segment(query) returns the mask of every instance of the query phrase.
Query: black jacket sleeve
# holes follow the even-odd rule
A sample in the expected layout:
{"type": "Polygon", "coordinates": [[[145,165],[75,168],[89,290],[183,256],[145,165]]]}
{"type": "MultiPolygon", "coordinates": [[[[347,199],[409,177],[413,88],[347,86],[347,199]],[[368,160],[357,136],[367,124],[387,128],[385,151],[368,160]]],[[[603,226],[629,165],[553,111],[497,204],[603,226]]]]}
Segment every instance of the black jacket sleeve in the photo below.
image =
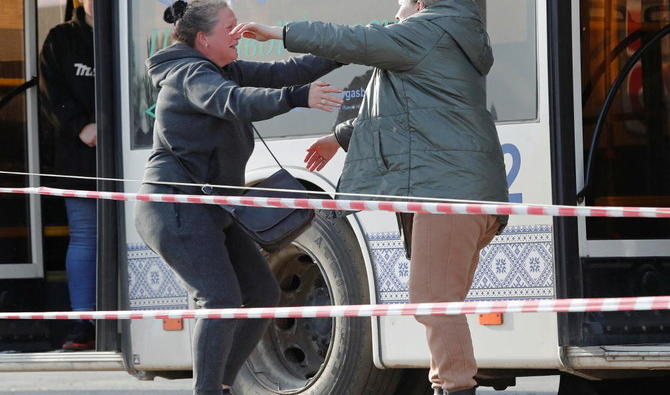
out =
{"type": "Polygon", "coordinates": [[[234,66],[238,75],[238,81],[241,86],[246,86],[270,88],[280,88],[288,86],[308,84],[327,74],[341,66],[341,64],[331,60],[310,55],[294,57],[284,61],[268,62],[235,61],[234,66]]]}
{"type": "Polygon", "coordinates": [[[351,138],[353,134],[355,118],[341,123],[335,126],[334,133],[336,139],[340,146],[346,151],[348,151],[350,143],[351,138]]]}
{"type": "Polygon", "coordinates": [[[58,30],[52,30],[47,37],[39,57],[40,87],[43,108],[45,114],[57,133],[77,137],[86,124],[94,122],[91,117],[76,100],[66,77],[68,71],[62,62],[68,60],[64,55],[66,49],[60,47],[67,44],[58,39],[58,30]]]}
{"type": "Polygon", "coordinates": [[[189,65],[181,84],[181,88],[189,102],[197,109],[202,112],[222,119],[247,121],[252,122],[265,120],[287,112],[299,105],[301,101],[297,96],[304,96],[304,88],[288,87],[278,89],[251,87],[241,87],[235,82],[224,78],[218,69],[211,62],[201,62],[189,65]]]}

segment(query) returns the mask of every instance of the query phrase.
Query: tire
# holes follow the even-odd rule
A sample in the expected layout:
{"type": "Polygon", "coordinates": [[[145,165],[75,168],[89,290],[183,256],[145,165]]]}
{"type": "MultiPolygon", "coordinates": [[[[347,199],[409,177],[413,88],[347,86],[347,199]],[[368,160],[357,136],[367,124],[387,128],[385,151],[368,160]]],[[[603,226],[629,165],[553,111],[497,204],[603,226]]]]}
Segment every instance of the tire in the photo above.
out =
{"type": "MultiPolygon", "coordinates": [[[[238,375],[233,390],[235,394],[248,395],[291,394],[318,395],[367,394],[392,394],[399,380],[399,372],[376,369],[372,360],[372,337],[370,320],[363,318],[320,318],[316,319],[276,319],[271,322],[267,332],[238,375]]],[[[268,256],[268,261],[282,289],[281,306],[344,304],[369,304],[367,277],[363,259],[355,237],[345,218],[334,218],[332,213],[318,212],[313,225],[295,241],[294,245],[268,256]]]]}

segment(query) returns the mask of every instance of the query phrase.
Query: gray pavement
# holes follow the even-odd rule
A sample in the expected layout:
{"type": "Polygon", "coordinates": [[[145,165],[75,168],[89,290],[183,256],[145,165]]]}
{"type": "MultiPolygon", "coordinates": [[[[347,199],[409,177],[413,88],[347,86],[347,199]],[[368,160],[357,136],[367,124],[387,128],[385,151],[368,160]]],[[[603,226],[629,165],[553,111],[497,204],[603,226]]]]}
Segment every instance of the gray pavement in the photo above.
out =
{"type": "MultiPolygon", "coordinates": [[[[0,395],[192,395],[191,388],[192,380],[167,380],[159,378],[153,381],[140,381],[124,372],[71,372],[59,373],[33,372],[31,373],[0,373],[0,395]]],[[[558,387],[558,376],[548,376],[545,377],[521,378],[517,380],[517,386],[504,391],[494,391],[489,388],[483,388],[478,391],[478,395],[556,395],[558,387]]]]}
{"type": "Polygon", "coordinates": [[[141,381],[124,372],[60,372],[56,373],[48,372],[27,372],[25,373],[0,373],[0,395],[114,395],[192,395],[191,388],[192,380],[167,380],[159,378],[153,381],[141,381]]]}

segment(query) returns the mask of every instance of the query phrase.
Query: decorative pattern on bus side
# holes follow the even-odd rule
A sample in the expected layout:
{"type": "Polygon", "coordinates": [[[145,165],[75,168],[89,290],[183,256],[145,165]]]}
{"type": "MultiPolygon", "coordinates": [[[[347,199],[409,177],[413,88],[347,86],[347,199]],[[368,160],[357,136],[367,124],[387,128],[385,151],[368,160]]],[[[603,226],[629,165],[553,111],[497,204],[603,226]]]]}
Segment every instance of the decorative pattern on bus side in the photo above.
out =
{"type": "Polygon", "coordinates": [[[167,264],[144,244],[129,244],[128,249],[128,280],[130,304],[128,308],[135,310],[150,309],[181,309],[188,308],[187,292],[167,264]]]}
{"type": "MultiPolygon", "coordinates": [[[[551,299],[555,297],[554,286],[552,227],[548,224],[534,226],[510,226],[482,252],[479,266],[474,278],[473,286],[468,296],[468,300],[551,299]]],[[[130,309],[177,309],[188,308],[187,293],[169,267],[155,254],[142,244],[130,244],[128,248],[129,293],[130,309]]],[[[377,299],[379,303],[404,303],[408,301],[409,262],[405,257],[403,244],[398,233],[379,233],[367,235],[373,258],[377,288],[377,299]]]]}
{"type": "MultiPolygon", "coordinates": [[[[482,251],[480,262],[473,282],[473,286],[468,296],[468,300],[537,299],[550,299],[555,297],[552,234],[552,228],[549,224],[535,226],[509,226],[503,234],[495,238],[491,245],[482,251]]],[[[406,258],[403,243],[398,233],[380,233],[367,235],[373,259],[377,288],[377,299],[379,303],[406,303],[408,299],[408,287],[410,264],[406,258]]]]}

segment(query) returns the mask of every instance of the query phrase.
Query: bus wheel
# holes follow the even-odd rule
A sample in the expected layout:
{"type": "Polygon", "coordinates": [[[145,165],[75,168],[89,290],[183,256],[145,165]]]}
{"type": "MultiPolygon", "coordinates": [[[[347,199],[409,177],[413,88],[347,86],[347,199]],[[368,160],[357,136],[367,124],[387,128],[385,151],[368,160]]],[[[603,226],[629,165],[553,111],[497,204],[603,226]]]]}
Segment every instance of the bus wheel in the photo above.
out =
{"type": "MultiPolygon", "coordinates": [[[[233,392],[247,395],[292,394],[325,395],[393,393],[399,378],[397,372],[380,370],[375,367],[372,360],[372,338],[370,320],[363,318],[345,318],[291,319],[274,319],[263,338],[238,375],[233,392]]],[[[342,218],[334,218],[331,213],[319,212],[312,226],[296,240],[293,245],[269,256],[268,261],[282,289],[281,306],[363,304],[369,303],[367,278],[363,259],[356,239],[346,220],[342,218]]]]}

